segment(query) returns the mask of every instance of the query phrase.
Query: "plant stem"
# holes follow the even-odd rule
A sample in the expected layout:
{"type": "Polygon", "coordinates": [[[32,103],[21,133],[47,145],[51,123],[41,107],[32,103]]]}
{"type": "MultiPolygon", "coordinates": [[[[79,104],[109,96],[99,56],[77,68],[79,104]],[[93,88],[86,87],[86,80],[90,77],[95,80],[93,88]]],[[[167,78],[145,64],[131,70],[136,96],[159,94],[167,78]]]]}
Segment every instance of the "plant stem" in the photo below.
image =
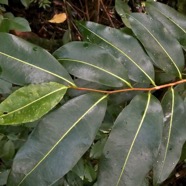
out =
{"type": "Polygon", "coordinates": [[[117,90],[110,91],[102,90],[88,88],[80,87],[68,87],[70,88],[82,91],[86,91],[95,92],[108,94],[112,94],[124,92],[133,91],[152,91],[161,89],[173,86],[180,84],[186,83],[186,79],[184,79],[174,82],[166,84],[153,87],[147,88],[128,88],[117,90]]]}

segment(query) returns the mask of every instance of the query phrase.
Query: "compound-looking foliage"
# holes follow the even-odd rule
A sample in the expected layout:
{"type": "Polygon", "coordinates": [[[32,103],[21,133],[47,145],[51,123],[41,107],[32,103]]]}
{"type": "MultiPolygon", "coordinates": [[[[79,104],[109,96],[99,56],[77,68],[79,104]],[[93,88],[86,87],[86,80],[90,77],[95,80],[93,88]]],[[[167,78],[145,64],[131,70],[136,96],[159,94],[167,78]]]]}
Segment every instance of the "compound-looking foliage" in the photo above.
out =
{"type": "Polygon", "coordinates": [[[126,10],[126,4],[120,0],[116,0],[116,9],[128,27],[121,30],[112,28],[91,22],[77,22],[77,26],[83,37],[83,41],[70,42],[56,50],[52,55],[41,48],[9,34],[0,33],[0,48],[1,86],[0,90],[4,100],[0,105],[0,155],[4,168],[0,176],[1,183],[10,186],[82,185],[84,179],[93,185],[104,186],[134,186],[148,185],[149,172],[151,173],[154,185],[158,185],[168,178],[180,159],[183,146],[186,140],[186,111],[185,67],[186,18],[166,5],[150,1],[146,3],[146,13],[131,13],[126,10]],[[88,160],[90,158],[97,161],[93,162],[88,160]],[[29,133],[29,139],[24,137],[29,133]],[[21,137],[26,142],[20,142],[21,137]],[[13,165],[9,161],[13,158],[13,165]],[[101,156],[98,164],[97,159],[101,156]]]}

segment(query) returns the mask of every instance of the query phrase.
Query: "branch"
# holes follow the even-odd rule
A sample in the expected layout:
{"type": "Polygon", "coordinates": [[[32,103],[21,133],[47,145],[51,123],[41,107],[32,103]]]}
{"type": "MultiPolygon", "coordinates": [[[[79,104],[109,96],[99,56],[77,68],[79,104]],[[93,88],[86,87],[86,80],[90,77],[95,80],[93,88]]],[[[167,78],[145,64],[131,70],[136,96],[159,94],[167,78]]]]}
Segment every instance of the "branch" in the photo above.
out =
{"type": "Polygon", "coordinates": [[[182,79],[184,80],[180,80],[175,82],[162,85],[148,88],[129,88],[117,90],[110,91],[102,90],[88,88],[80,87],[68,87],[70,88],[82,91],[86,91],[95,92],[108,94],[112,94],[124,92],[133,91],[150,91],[157,90],[173,86],[180,84],[186,83],[186,79],[182,79]]]}

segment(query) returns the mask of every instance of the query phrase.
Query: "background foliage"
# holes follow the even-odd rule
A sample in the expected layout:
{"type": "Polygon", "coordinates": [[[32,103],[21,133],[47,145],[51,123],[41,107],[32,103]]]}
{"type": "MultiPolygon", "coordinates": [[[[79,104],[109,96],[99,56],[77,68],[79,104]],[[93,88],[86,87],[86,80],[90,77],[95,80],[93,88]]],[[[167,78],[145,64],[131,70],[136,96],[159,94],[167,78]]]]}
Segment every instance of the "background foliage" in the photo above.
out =
{"type": "Polygon", "coordinates": [[[16,186],[49,185],[79,186],[86,185],[102,186],[107,185],[119,186],[124,185],[166,185],[168,181],[176,172],[178,177],[182,177],[182,173],[177,174],[177,168],[184,165],[185,158],[186,122],[185,114],[186,110],[185,67],[186,31],[185,16],[166,5],[151,1],[146,2],[142,12],[130,13],[127,1],[117,0],[115,7],[126,27],[122,29],[116,29],[93,22],[76,21],[76,25],[84,41],[76,41],[70,42],[60,47],[52,54],[40,47],[8,33],[0,33],[0,64],[1,70],[0,91],[1,95],[0,118],[0,185],[16,186]]]}

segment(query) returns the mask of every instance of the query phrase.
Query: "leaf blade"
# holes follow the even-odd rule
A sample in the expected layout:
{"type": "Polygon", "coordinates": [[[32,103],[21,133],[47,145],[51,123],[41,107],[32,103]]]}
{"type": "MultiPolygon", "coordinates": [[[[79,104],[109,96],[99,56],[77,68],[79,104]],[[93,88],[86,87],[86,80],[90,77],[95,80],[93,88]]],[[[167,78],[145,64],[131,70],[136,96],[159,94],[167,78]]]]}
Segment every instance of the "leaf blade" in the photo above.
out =
{"type": "Polygon", "coordinates": [[[129,20],[131,24],[132,28],[133,31],[140,41],[141,41],[152,60],[153,60],[154,64],[166,72],[175,75],[181,79],[182,79],[182,76],[181,71],[183,70],[184,64],[184,58],[182,49],[180,45],[176,39],[172,37],[169,33],[159,21],[155,20],[153,20],[149,15],[133,13],[129,15],[129,20]]]}
{"type": "Polygon", "coordinates": [[[98,185],[106,186],[107,185],[113,185],[117,186],[124,185],[141,185],[144,180],[146,175],[151,168],[154,160],[158,153],[158,147],[160,143],[161,137],[163,119],[163,115],[161,107],[159,102],[149,93],[148,95],[144,94],[136,96],[126,108],[125,107],[116,120],[114,126],[106,143],[103,155],[101,162],[100,169],[98,177],[98,185]],[[152,118],[157,118],[157,115],[159,117],[156,121],[155,125],[152,118]],[[140,169],[143,165],[143,170],[140,169]],[[130,115],[130,117],[126,117],[130,115]]]}
{"type": "Polygon", "coordinates": [[[106,108],[106,99],[107,95],[103,95],[91,93],[89,94],[80,96],[73,99],[68,102],[56,111],[50,114],[45,118],[41,122],[35,130],[20,152],[16,156],[13,167],[12,173],[9,179],[9,185],[14,185],[31,186],[34,182],[42,186],[46,185],[50,185],[54,182],[60,178],[65,174],[73,167],[88,148],[91,144],[94,138],[104,116],[106,108]],[[24,164],[24,170],[21,170],[18,168],[24,164]],[[47,135],[50,135],[50,140],[46,140],[48,139],[47,135]]]}
{"type": "Polygon", "coordinates": [[[31,85],[19,89],[12,94],[5,100],[0,104],[0,125],[11,125],[29,122],[34,121],[40,118],[41,117],[54,107],[62,98],[65,93],[66,93],[67,87],[57,83],[45,83],[43,84],[35,85],[31,85]]]}
{"type": "Polygon", "coordinates": [[[34,83],[38,83],[49,82],[54,81],[61,82],[75,86],[70,76],[66,71],[57,61],[54,57],[50,55],[47,51],[33,44],[29,43],[24,40],[12,35],[5,33],[0,33],[0,43],[6,43],[6,45],[0,45],[0,63],[2,70],[1,78],[11,82],[15,84],[22,85],[34,83]]]}
{"type": "Polygon", "coordinates": [[[186,33],[186,25],[185,21],[186,17],[182,14],[180,14],[180,13],[169,6],[166,5],[162,3],[156,2],[147,2],[146,5],[147,10],[150,15],[154,18],[158,19],[159,21],[163,23],[163,24],[177,39],[181,39],[186,33]]]}
{"type": "Polygon", "coordinates": [[[165,123],[163,131],[163,136],[162,141],[157,159],[157,163],[154,166],[154,182],[155,184],[163,182],[170,174],[175,167],[180,158],[182,148],[186,139],[185,134],[186,130],[185,123],[185,112],[184,103],[181,97],[177,94],[173,88],[171,88],[165,95],[162,101],[162,105],[165,115],[164,117],[165,123]]]}
{"type": "Polygon", "coordinates": [[[54,52],[54,56],[60,61],[67,70],[68,72],[77,77],[90,81],[100,83],[104,85],[118,87],[124,86],[123,85],[131,87],[126,70],[125,69],[122,64],[118,63],[114,63],[116,59],[105,50],[98,46],[97,45],[85,42],[72,42],[70,43],[65,45],[60,48],[56,51],[54,52]],[[81,54],[83,53],[84,55],[81,54]]]}
{"type": "Polygon", "coordinates": [[[134,81],[139,82],[147,83],[151,82],[154,86],[155,85],[154,78],[154,70],[152,64],[150,60],[143,50],[139,44],[136,39],[129,35],[123,33],[122,31],[118,30],[95,23],[89,22],[84,23],[82,22],[78,22],[77,24],[79,28],[81,33],[86,41],[88,41],[97,44],[102,47],[109,51],[112,55],[119,59],[117,60],[122,63],[127,70],[129,75],[129,78],[134,81]],[[139,57],[136,56],[141,56],[139,60],[139,57]],[[117,37],[114,36],[117,35],[117,37]]]}

